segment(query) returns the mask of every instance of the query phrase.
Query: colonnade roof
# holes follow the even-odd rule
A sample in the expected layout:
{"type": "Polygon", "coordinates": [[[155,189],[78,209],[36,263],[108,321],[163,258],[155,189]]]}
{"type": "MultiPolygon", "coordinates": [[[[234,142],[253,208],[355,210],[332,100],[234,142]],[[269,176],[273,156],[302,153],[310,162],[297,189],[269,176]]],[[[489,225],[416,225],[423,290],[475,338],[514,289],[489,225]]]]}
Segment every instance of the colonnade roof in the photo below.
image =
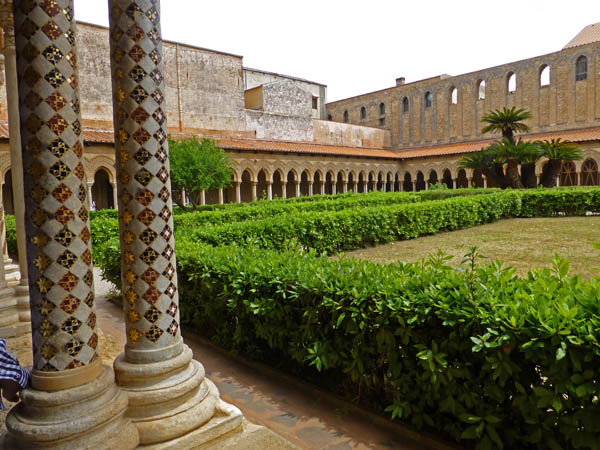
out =
{"type": "MultiPolygon", "coordinates": [[[[453,155],[475,152],[495,141],[495,139],[482,140],[446,145],[430,146],[407,150],[391,150],[375,148],[326,145],[317,143],[241,138],[230,138],[219,136],[212,137],[222,149],[230,150],[260,152],[288,153],[312,155],[335,156],[401,160],[453,155]]],[[[518,136],[526,140],[562,139],[574,142],[581,142],[600,141],[600,126],[592,128],[552,132],[518,136]]],[[[114,135],[113,130],[84,128],[83,135],[85,143],[106,144],[114,145],[114,135]]],[[[9,138],[8,122],[0,120],[0,140],[9,138]]],[[[173,137],[190,137],[192,134],[174,133],[173,137]]]]}
{"type": "MultiPolygon", "coordinates": [[[[425,147],[403,151],[401,150],[396,152],[397,156],[403,159],[411,159],[425,157],[442,156],[469,153],[477,151],[498,140],[496,139],[488,139],[454,144],[425,147]]],[[[521,138],[526,141],[554,139],[559,139],[575,142],[583,142],[596,141],[600,140],[600,127],[593,128],[532,134],[533,135],[517,135],[516,138],[521,138]]]]}

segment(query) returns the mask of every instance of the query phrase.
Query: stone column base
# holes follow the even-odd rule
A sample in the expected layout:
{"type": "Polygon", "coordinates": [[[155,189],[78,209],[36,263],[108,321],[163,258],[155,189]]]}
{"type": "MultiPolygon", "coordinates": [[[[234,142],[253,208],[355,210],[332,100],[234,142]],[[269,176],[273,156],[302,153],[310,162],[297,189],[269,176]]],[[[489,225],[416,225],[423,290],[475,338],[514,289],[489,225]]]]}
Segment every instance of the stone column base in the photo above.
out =
{"type": "Polygon", "coordinates": [[[158,445],[150,448],[170,448],[167,443],[182,438],[209,423],[215,415],[219,399],[218,391],[214,385],[206,379],[203,366],[192,358],[192,351],[183,344],[183,351],[178,355],[162,361],[146,363],[132,363],[127,361],[125,352],[118,356],[114,363],[114,367],[117,383],[129,397],[129,406],[127,415],[138,429],[141,445],[158,445]]]}
{"type": "Polygon", "coordinates": [[[30,302],[29,289],[28,285],[28,281],[26,278],[25,280],[21,279],[19,285],[14,287],[17,301],[17,306],[19,318],[19,322],[26,322],[30,326],[31,319],[30,302]]]}
{"type": "Polygon", "coordinates": [[[127,395],[120,391],[114,382],[114,374],[110,367],[104,366],[100,375],[92,382],[73,388],[50,392],[28,389],[21,392],[22,402],[12,409],[6,419],[8,431],[0,442],[0,449],[5,450],[39,449],[44,450],[110,450],[119,449],[130,450],[136,448],[139,442],[139,437],[135,426],[125,418],[128,401],[127,395]]]}
{"type": "Polygon", "coordinates": [[[11,285],[17,284],[21,278],[20,270],[20,266],[9,259],[7,263],[6,260],[4,265],[5,269],[5,278],[7,282],[11,285]]]}
{"type": "MultiPolygon", "coordinates": [[[[279,442],[277,437],[262,427],[260,433],[248,425],[239,409],[222,401],[215,385],[206,378],[203,366],[192,358],[192,351],[184,344],[182,353],[167,360],[151,363],[129,363],[125,353],[118,356],[114,364],[115,373],[118,385],[128,394],[129,404],[127,415],[138,429],[140,440],[140,448],[146,450],[157,450],[205,448],[220,448],[218,443],[237,442],[233,448],[247,449],[246,443],[241,444],[239,436],[252,436],[258,443],[260,435],[265,442],[279,442]]],[[[257,444],[256,449],[265,449],[270,447],[262,447],[257,444]]],[[[296,448],[283,446],[274,448],[296,448]]]]}
{"type": "Polygon", "coordinates": [[[19,317],[18,304],[15,295],[15,289],[8,287],[0,290],[0,338],[9,338],[19,336],[31,331],[31,327],[30,323],[26,323],[20,322],[19,317]]]}

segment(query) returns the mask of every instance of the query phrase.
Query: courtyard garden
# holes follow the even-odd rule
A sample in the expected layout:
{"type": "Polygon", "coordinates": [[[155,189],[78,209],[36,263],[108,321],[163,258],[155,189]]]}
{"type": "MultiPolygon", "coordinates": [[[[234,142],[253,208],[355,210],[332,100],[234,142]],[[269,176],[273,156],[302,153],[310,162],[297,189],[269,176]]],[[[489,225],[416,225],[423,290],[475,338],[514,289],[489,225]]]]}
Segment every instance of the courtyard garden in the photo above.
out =
{"type": "MultiPolygon", "coordinates": [[[[204,335],[222,347],[295,374],[373,410],[473,448],[600,448],[600,419],[598,376],[600,369],[600,292],[598,252],[591,244],[600,240],[600,188],[543,188],[524,190],[477,189],[319,196],[228,205],[198,206],[194,211],[177,209],[174,215],[181,322],[190,331],[204,335]],[[436,252],[441,247],[448,255],[436,252]]],[[[120,287],[120,255],[117,211],[92,212],[91,219],[94,260],[108,280],[120,287]]],[[[14,223],[7,220],[9,248],[14,249],[14,223]]]]}

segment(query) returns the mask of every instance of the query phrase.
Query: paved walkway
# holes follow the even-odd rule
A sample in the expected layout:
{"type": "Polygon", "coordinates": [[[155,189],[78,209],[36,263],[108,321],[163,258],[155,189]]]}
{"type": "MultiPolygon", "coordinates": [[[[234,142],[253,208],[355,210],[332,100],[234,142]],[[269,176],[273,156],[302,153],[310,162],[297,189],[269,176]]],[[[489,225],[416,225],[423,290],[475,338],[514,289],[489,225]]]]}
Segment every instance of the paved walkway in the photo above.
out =
{"type": "MultiPolygon", "coordinates": [[[[339,400],[297,379],[287,376],[256,363],[247,363],[232,357],[203,340],[184,333],[185,341],[194,353],[194,357],[204,365],[207,375],[217,385],[222,399],[239,407],[249,421],[263,425],[304,449],[316,450],[387,449],[412,450],[443,449],[455,448],[391,423],[339,400]]],[[[101,330],[124,345],[125,327],[121,309],[106,300],[105,295],[110,286],[96,277],[98,323],[101,330]]]]}

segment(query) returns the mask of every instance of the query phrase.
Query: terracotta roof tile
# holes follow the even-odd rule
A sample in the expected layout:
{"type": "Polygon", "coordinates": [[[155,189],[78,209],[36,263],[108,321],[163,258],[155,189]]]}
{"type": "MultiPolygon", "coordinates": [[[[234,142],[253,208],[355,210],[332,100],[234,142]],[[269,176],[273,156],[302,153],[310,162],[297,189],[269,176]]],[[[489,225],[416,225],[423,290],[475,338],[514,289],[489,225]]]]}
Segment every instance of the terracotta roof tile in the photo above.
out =
{"type": "Polygon", "coordinates": [[[564,49],[571,48],[595,42],[600,41],[600,23],[596,23],[587,26],[582,29],[570,42],[565,45],[564,49]]]}
{"type": "Polygon", "coordinates": [[[288,153],[300,153],[311,154],[366,157],[380,158],[397,159],[398,155],[393,151],[371,148],[348,147],[310,143],[248,139],[236,139],[216,138],[216,140],[221,147],[225,149],[247,151],[262,151],[288,153]]]}
{"type": "Polygon", "coordinates": [[[83,136],[84,142],[114,144],[114,134],[113,130],[84,129],[83,132],[83,136]]]}
{"type": "MultiPolygon", "coordinates": [[[[313,155],[351,156],[358,157],[392,159],[409,159],[469,153],[477,151],[495,141],[491,139],[455,144],[434,146],[415,149],[394,151],[375,148],[366,148],[337,146],[312,143],[236,138],[214,137],[218,144],[224,149],[241,151],[289,153],[295,153],[313,155]]],[[[561,131],[521,136],[526,140],[540,140],[558,138],[575,142],[600,141],[600,127],[577,130],[561,131]]],[[[83,134],[85,143],[114,144],[114,130],[84,129],[83,134]]],[[[8,139],[8,123],[0,120],[0,139],[8,139]]],[[[173,136],[187,136],[182,134],[173,136]]]]}
{"type": "MultiPolygon", "coordinates": [[[[496,140],[493,139],[483,140],[456,144],[446,145],[398,151],[395,152],[399,157],[407,159],[468,153],[477,151],[487,146],[496,140]]],[[[532,135],[516,136],[528,141],[533,140],[559,139],[568,140],[574,142],[582,142],[600,140],[600,128],[591,128],[587,129],[542,133],[532,135]]]]}

